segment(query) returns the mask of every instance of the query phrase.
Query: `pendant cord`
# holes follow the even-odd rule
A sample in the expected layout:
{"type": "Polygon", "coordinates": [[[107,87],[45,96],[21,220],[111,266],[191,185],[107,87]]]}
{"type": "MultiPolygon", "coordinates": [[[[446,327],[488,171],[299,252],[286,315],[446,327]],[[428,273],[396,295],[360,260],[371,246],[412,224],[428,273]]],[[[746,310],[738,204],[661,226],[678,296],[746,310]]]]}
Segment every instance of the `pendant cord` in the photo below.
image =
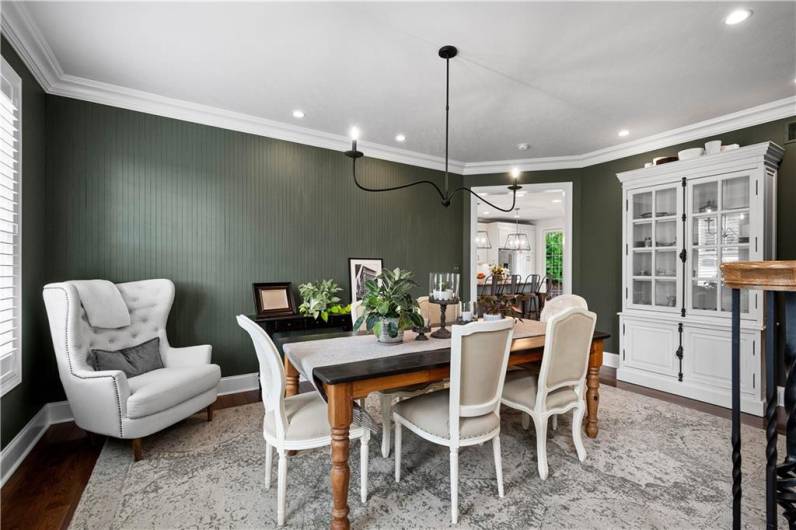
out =
{"type": "Polygon", "coordinates": [[[445,110],[446,114],[445,119],[445,173],[444,177],[445,191],[445,195],[449,197],[448,193],[449,187],[449,177],[448,173],[449,155],[449,109],[450,81],[450,59],[446,57],[446,105],[445,110]]]}

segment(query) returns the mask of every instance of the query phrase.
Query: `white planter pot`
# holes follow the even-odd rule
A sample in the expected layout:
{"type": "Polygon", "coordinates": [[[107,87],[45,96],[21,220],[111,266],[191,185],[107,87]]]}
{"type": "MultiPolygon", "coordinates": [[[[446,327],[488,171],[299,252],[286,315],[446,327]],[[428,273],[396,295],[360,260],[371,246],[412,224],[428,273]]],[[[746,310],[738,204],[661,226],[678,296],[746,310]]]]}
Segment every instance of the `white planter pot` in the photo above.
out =
{"type": "Polygon", "coordinates": [[[483,316],[484,321],[496,321],[501,320],[503,319],[503,315],[499,314],[484,314],[484,318],[483,316]]]}
{"type": "Polygon", "coordinates": [[[399,343],[403,341],[404,330],[398,330],[397,336],[393,337],[389,335],[388,330],[388,324],[392,323],[397,327],[399,320],[398,318],[387,318],[382,320],[381,327],[381,331],[377,337],[379,342],[386,343],[399,343]]]}

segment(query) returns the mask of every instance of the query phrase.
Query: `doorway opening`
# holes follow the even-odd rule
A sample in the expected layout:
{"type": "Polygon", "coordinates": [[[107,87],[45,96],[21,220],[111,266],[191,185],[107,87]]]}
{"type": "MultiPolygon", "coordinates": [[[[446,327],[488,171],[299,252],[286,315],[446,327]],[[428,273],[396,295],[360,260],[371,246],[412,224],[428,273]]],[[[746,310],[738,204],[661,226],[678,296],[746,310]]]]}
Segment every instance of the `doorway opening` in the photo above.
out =
{"type": "MultiPolygon", "coordinates": [[[[523,184],[522,190],[518,192],[515,210],[509,213],[499,211],[475,200],[471,201],[470,216],[470,297],[475,300],[478,293],[484,294],[485,282],[491,282],[495,272],[503,275],[506,286],[500,291],[505,293],[513,289],[537,289],[548,298],[570,293],[572,289],[572,182],[559,182],[540,184],[523,184]]],[[[498,205],[508,207],[511,203],[511,195],[501,186],[473,187],[475,192],[498,205]]]]}

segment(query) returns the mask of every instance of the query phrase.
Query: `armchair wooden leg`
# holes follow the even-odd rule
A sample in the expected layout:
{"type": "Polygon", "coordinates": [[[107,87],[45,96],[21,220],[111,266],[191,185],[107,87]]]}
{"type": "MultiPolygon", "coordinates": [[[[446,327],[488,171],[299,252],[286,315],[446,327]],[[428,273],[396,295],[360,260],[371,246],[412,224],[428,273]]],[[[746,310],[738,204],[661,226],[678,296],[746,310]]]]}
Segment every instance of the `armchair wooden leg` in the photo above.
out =
{"type": "Polygon", "coordinates": [[[211,404],[206,408],[207,416],[207,421],[210,422],[213,420],[213,405],[211,404]]]}
{"type": "Polygon", "coordinates": [[[132,445],[133,457],[135,463],[143,458],[142,440],[141,438],[132,439],[132,445]]]}

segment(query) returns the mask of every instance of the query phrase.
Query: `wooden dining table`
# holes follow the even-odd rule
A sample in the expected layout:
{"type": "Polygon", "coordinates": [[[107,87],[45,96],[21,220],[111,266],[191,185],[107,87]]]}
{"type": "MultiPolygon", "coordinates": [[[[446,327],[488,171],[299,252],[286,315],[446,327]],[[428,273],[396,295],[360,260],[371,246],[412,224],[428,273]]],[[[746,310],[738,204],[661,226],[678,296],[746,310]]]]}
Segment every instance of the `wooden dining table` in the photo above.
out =
{"type": "MultiPolygon", "coordinates": [[[[331,513],[331,529],[350,529],[348,498],[350,472],[349,465],[349,430],[353,419],[354,401],[374,392],[442,381],[450,377],[450,347],[317,367],[312,374],[316,385],[320,385],[328,403],[328,419],[331,429],[331,487],[333,502],[331,513]]],[[[611,335],[596,330],[591,344],[586,382],[586,394],[587,414],[585,420],[585,432],[588,437],[595,438],[598,434],[599,373],[603,360],[603,343],[611,335]]],[[[540,362],[543,355],[545,335],[513,339],[508,367],[540,362]]],[[[272,337],[280,350],[287,344],[356,336],[365,332],[326,330],[276,332],[272,337]]],[[[299,390],[299,371],[291,362],[287,354],[283,356],[286,378],[286,396],[296,395],[299,390]]]]}

